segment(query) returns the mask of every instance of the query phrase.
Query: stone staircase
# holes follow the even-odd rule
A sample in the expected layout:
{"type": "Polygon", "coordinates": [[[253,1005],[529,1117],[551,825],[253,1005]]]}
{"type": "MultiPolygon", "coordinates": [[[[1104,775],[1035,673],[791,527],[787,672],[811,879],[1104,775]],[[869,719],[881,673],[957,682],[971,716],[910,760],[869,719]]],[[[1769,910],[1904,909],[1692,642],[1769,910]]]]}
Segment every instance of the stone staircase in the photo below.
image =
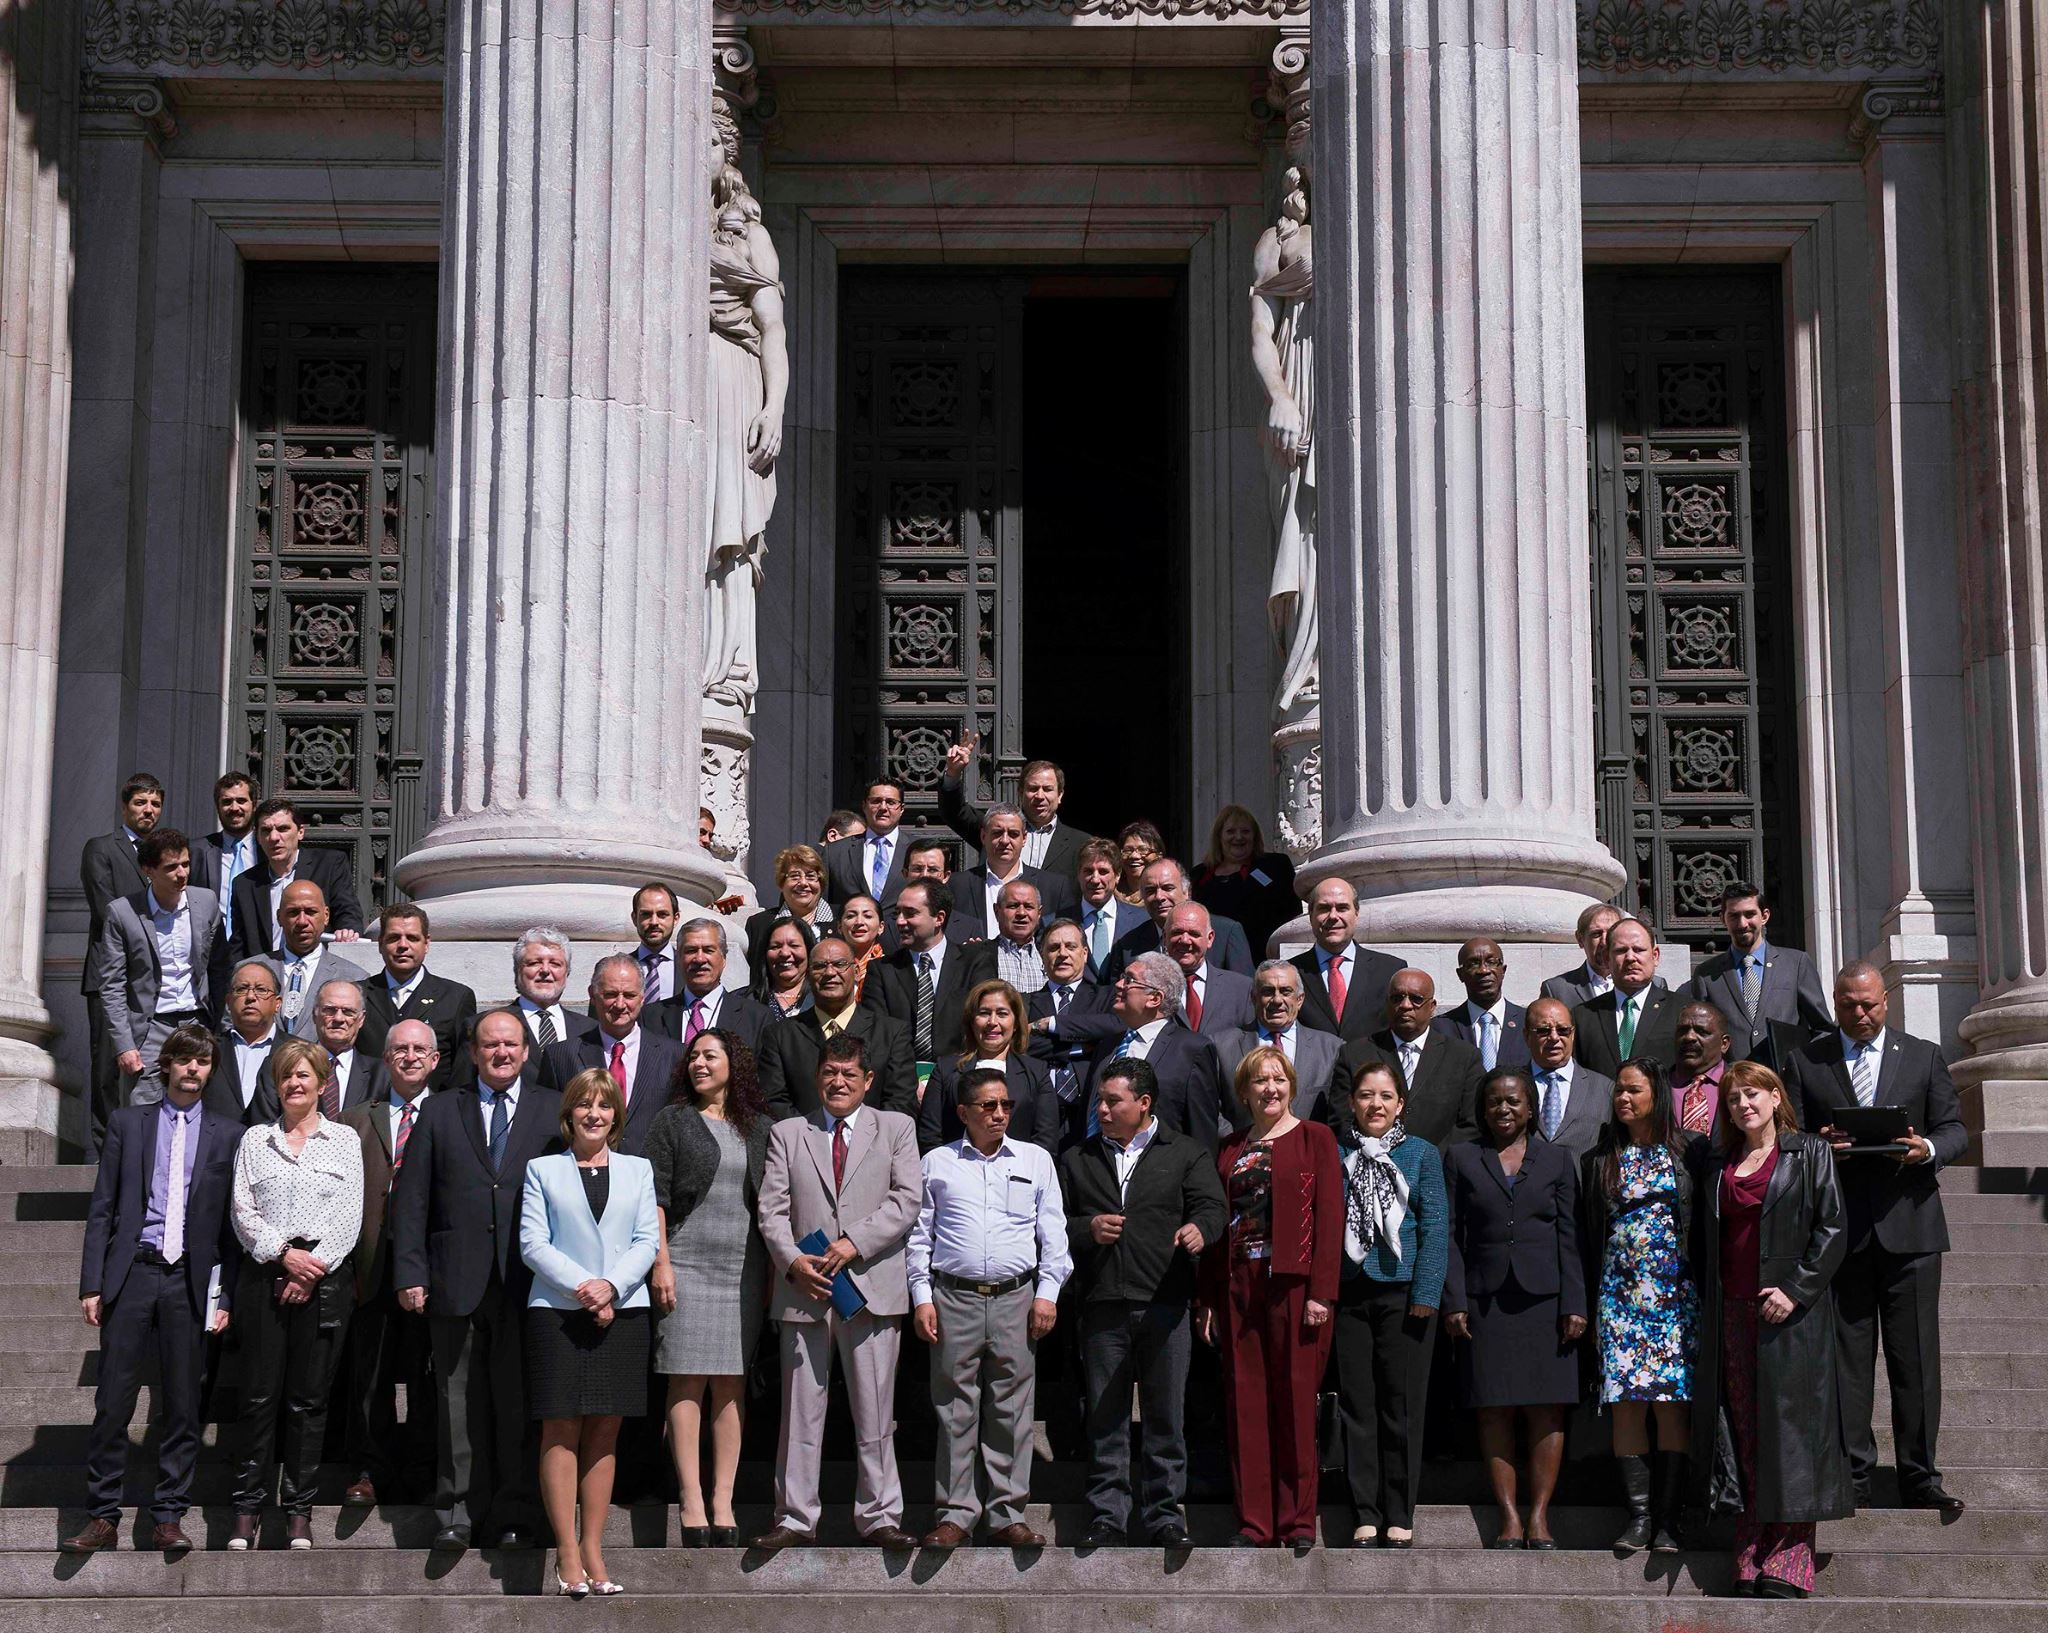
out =
{"type": "MultiPolygon", "coordinates": [[[[2048,1171],[1954,1169],[1942,1181],[1955,1247],[1946,1267],[1944,1473],[1971,1511],[1946,1527],[1931,1513],[1879,1509],[1822,1528],[1821,1596],[1803,1605],[1718,1599],[1731,1574],[1725,1551],[1616,1561],[1606,1547],[1621,1523],[1607,1464],[1597,1459],[1570,1471],[1554,1525],[1564,1550],[1552,1555],[1485,1551],[1494,1516],[1475,1463],[1430,1462],[1414,1552],[1317,1550],[1306,1558],[1222,1549],[1233,1527],[1223,1492],[1191,1504],[1194,1550],[1072,1550],[1084,1520],[1077,1467],[1040,1460],[1032,1519],[1055,1543],[1036,1555],[981,1548],[903,1558],[837,1545],[775,1556],[678,1549],[676,1509],[648,1503],[614,1513],[607,1559],[628,1595],[572,1607],[552,1595],[552,1555],[430,1554],[431,1512],[394,1504],[369,1513],[336,1507],[345,1471],[326,1469],[312,1552],[227,1553],[226,1471],[218,1429],[210,1427],[189,1528],[200,1547],[178,1564],[133,1547],[147,1538],[131,1511],[120,1550],[80,1560],[56,1553],[55,1542],[83,1522],[83,1453],[91,1412],[97,1336],[80,1320],[73,1294],[90,1168],[0,1168],[0,1625],[53,1633],[153,1633],[170,1625],[239,1633],[289,1626],[297,1633],[470,1633],[485,1615],[493,1628],[557,1627],[563,1615],[631,1620],[649,1630],[687,1616],[713,1628],[782,1630],[802,1619],[855,1633],[913,1625],[1020,1633],[1087,1633],[1125,1626],[1180,1630],[1308,1628],[1439,1633],[1488,1626],[1594,1633],[1703,1633],[1793,1622],[1851,1633],[2038,1633],[2048,1620],[2048,1171]]],[[[128,1501],[146,1498],[154,1476],[147,1389],[134,1421],[128,1501]]],[[[756,1461],[742,1468],[742,1530],[766,1525],[771,1471],[756,1461]]],[[[845,1542],[851,1469],[827,1462],[828,1544],[845,1542]]],[[[928,1464],[905,1463],[913,1526],[927,1521],[928,1464]]],[[[1326,1534],[1343,1535],[1349,1516],[1338,1504],[1325,1509],[1326,1534]]],[[[216,1414],[233,1420],[232,1378],[215,1398],[216,1414]]]]}

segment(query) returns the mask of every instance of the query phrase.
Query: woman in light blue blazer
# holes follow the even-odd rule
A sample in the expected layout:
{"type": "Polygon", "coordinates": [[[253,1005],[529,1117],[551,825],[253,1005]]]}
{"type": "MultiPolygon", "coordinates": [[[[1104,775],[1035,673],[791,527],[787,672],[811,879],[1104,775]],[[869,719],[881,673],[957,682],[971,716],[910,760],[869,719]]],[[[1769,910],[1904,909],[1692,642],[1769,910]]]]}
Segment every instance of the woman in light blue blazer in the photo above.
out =
{"type": "Polygon", "coordinates": [[[605,1068],[591,1068],[572,1078],[561,1096],[561,1132],[570,1149],[530,1160],[525,1171],[520,1233],[522,1258],[535,1275],[525,1317],[524,1348],[529,1411],[542,1421],[540,1481],[545,1509],[556,1539],[558,1587],[571,1597],[618,1594],[601,1557],[602,1532],[613,1489],[615,1446],[623,1415],[645,1410],[650,1364],[648,1275],[660,1245],[652,1168],[646,1160],[617,1151],[625,1123],[624,1096],[605,1068]]]}

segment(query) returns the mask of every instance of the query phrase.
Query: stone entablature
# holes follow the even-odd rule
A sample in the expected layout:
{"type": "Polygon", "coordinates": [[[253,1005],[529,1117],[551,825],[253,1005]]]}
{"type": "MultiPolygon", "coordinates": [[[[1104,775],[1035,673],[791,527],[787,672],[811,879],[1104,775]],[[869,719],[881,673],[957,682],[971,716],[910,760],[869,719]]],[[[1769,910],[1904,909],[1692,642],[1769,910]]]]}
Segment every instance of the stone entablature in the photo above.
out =
{"type": "Polygon", "coordinates": [[[383,77],[393,71],[439,75],[445,56],[446,0],[91,0],[84,20],[84,66],[93,73],[146,71],[163,76],[265,77],[281,74],[383,77]]]}
{"type": "Polygon", "coordinates": [[[1943,21],[1939,0],[1579,0],[1578,52],[1583,79],[1710,75],[1758,79],[1861,80],[1874,74],[1910,71],[1931,74],[1939,70],[1943,21]]]}

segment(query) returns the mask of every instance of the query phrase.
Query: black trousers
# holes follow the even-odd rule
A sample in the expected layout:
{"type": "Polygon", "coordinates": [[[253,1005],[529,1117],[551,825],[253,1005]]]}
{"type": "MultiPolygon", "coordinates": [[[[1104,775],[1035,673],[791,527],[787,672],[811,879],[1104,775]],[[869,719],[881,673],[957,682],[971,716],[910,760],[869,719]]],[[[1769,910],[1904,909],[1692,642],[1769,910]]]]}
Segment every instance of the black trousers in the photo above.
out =
{"type": "Polygon", "coordinates": [[[121,1104],[121,1078],[116,1051],[105,1041],[106,1013],[100,993],[85,994],[90,1057],[89,1080],[86,1106],[89,1128],[89,1153],[96,1158],[100,1151],[111,1115],[121,1104]]]}
{"type": "Polygon", "coordinates": [[[385,1490],[385,1500],[399,1500],[432,1487],[437,1460],[438,1393],[431,1366],[432,1340],[427,1317],[401,1310],[388,1283],[357,1307],[350,1324],[344,1460],[352,1475],[369,1477],[385,1490]],[[396,1390],[403,1384],[408,1409],[403,1423],[397,1416],[396,1390]]]}
{"type": "Polygon", "coordinates": [[[1407,1283],[1382,1283],[1361,1275],[1342,1282],[1334,1326],[1334,1358],[1348,1482],[1357,1524],[1412,1529],[1422,1455],[1423,1424],[1437,1317],[1418,1319],[1408,1316],[1411,1288],[1407,1283]]]}
{"type": "Polygon", "coordinates": [[[1872,1241],[1848,1255],[1832,1284],[1836,1310],[1837,1366],[1845,1438],[1852,1474],[1859,1483],[1869,1480],[1878,1460],[1873,1425],[1876,1347],[1881,1338],[1887,1368],[1896,1461],[1902,1494],[1910,1497],[1940,1482],[1936,1453],[1941,1401],[1939,1309],[1942,1254],[1894,1255],[1872,1241]]]}
{"type": "Polygon", "coordinates": [[[428,1313],[439,1398],[436,1505],[440,1525],[469,1524],[480,1540],[492,1528],[536,1528],[538,1431],[527,1413],[524,1388],[523,1313],[495,1270],[477,1307],[466,1317],[438,1317],[428,1313]]]}
{"type": "Polygon", "coordinates": [[[157,1400],[160,1412],[159,1477],[151,1512],[156,1523],[180,1521],[190,1505],[190,1487],[202,1433],[201,1390],[205,1353],[202,1318],[193,1308],[186,1270],[138,1260],[130,1269],[117,1299],[102,1305],[100,1369],[87,1457],[88,1500],[94,1516],[118,1522],[129,1445],[128,1432],[148,1355],[155,1353],[159,1365],[157,1400]]]}
{"type": "Polygon", "coordinates": [[[1128,1527],[1132,1508],[1130,1432],[1132,1389],[1136,1386],[1141,1423],[1138,1519],[1146,1533],[1177,1517],[1186,1487],[1184,1408],[1191,1347],[1190,1314],[1187,1306],[1126,1301],[1091,1301],[1081,1305],[1081,1356],[1085,1373],[1090,1464],[1086,1488],[1091,1517],[1128,1527]]]}
{"type": "Polygon", "coordinates": [[[311,1514],[335,1371],[343,1351],[353,1296],[345,1265],[306,1304],[280,1305],[273,1294],[276,1265],[245,1260],[231,1319],[241,1333],[242,1453],[236,1471],[234,1502],[238,1513],[259,1513],[268,1499],[273,1453],[278,1467],[278,1502],[289,1514],[311,1514]]]}

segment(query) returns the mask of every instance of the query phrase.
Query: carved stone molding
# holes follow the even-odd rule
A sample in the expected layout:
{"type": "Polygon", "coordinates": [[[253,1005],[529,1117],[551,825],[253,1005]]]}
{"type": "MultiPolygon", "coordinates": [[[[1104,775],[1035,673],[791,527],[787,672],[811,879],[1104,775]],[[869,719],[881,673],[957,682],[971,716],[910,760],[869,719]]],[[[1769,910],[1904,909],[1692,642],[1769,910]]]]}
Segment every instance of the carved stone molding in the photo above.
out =
{"type": "Polygon", "coordinates": [[[247,73],[353,70],[437,70],[445,60],[446,0],[90,0],[84,18],[84,58],[87,69],[238,70],[247,73]]]}
{"type": "Polygon", "coordinates": [[[1290,158],[1299,163],[1305,161],[1309,143],[1310,55],[1310,31],[1306,22],[1283,25],[1280,39],[1270,56],[1267,101],[1275,115],[1285,121],[1285,148],[1290,158]]]}
{"type": "Polygon", "coordinates": [[[86,72],[80,98],[81,129],[83,134],[152,137],[161,144],[177,135],[177,123],[160,80],[146,76],[125,76],[86,72]]]}
{"type": "Polygon", "coordinates": [[[1718,72],[1834,77],[1898,68],[1939,69],[1943,20],[1940,0],[1579,0],[1579,58],[1581,69],[1614,74],[1718,72]]]}
{"type": "Polygon", "coordinates": [[[1860,143],[1904,136],[1931,136],[1941,134],[1944,109],[1942,83],[1939,76],[1922,76],[1913,78],[1877,80],[1869,83],[1850,120],[1849,133],[1852,140],[1860,143]]]}
{"type": "Polygon", "coordinates": [[[1036,14],[1122,18],[1144,16],[1174,18],[1239,19],[1306,19],[1310,10],[1309,0],[714,0],[716,11],[742,16],[804,16],[816,13],[862,16],[892,16],[940,20],[994,15],[1029,16],[1036,14]]]}

